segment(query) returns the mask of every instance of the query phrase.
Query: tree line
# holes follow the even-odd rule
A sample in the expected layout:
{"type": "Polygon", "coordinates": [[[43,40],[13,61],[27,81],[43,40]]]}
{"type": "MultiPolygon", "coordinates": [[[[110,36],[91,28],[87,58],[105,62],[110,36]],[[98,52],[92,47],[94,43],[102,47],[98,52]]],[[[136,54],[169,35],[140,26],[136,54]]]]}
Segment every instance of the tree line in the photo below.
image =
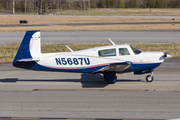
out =
{"type": "MultiPolygon", "coordinates": [[[[15,5],[16,11],[23,12],[24,12],[25,6],[25,1],[27,2],[26,10],[30,11],[28,12],[40,11],[40,9],[43,9],[44,12],[50,10],[54,9],[55,10],[59,9],[66,10],[70,10],[74,9],[79,10],[88,10],[89,5],[88,4],[88,0],[80,0],[15,0],[15,5]]],[[[180,8],[180,0],[90,0],[90,8],[180,8]]],[[[0,10],[12,10],[13,3],[11,2],[14,0],[0,0],[0,10]]]]}
{"type": "Polygon", "coordinates": [[[91,8],[180,8],[180,0],[91,0],[91,8]]]}

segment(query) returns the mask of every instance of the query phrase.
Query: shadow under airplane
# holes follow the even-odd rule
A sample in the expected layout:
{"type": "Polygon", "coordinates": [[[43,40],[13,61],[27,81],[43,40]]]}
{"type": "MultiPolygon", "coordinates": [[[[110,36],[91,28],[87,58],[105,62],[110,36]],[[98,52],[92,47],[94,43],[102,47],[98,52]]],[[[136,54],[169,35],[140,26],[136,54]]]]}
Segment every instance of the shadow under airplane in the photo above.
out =
{"type": "MultiPolygon", "coordinates": [[[[11,78],[0,79],[0,82],[7,83],[15,83],[20,81],[27,82],[81,82],[83,88],[103,88],[107,86],[109,84],[105,82],[104,81],[103,77],[99,74],[85,74],[87,75],[81,74],[81,79],[25,79],[11,78]]],[[[122,79],[117,81],[120,82],[140,82],[143,80],[138,79],[138,80],[122,79]]]]}

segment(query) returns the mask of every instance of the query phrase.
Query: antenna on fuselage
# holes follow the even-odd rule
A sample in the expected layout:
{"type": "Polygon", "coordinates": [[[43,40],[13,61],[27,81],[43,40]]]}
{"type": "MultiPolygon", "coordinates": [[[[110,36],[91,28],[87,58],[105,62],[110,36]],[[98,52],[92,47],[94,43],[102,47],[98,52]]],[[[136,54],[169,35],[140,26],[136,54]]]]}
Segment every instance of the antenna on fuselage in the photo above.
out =
{"type": "Polygon", "coordinates": [[[72,52],[74,52],[71,48],[66,45],[67,48],[72,52]]]}
{"type": "Polygon", "coordinates": [[[113,45],[117,45],[109,38],[108,39],[113,45]]]}

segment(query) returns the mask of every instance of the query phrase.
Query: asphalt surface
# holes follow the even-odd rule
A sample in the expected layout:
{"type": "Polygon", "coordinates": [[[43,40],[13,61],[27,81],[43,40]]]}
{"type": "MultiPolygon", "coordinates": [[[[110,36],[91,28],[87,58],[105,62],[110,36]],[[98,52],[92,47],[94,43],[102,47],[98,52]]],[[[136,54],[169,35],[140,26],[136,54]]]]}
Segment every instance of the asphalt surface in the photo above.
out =
{"type": "MultiPolygon", "coordinates": [[[[176,58],[167,60],[159,67],[154,72],[154,76],[155,80],[151,83],[147,83],[145,80],[146,75],[133,75],[132,73],[124,74],[117,74],[118,82],[114,84],[110,85],[104,82],[103,78],[100,74],[94,75],[88,74],[85,76],[79,73],[44,72],[32,71],[15,68],[10,63],[6,64],[0,64],[0,117],[14,117],[19,118],[19,117],[42,118],[82,118],[131,119],[173,119],[180,118],[180,59],[176,58]]],[[[179,43],[180,36],[179,32],[159,32],[153,31],[155,32],[42,32],[42,43],[47,44],[53,44],[58,43],[62,44],[87,43],[109,43],[107,38],[111,38],[114,42],[123,43],[134,43],[138,42],[145,43],[179,43]]],[[[20,43],[22,40],[25,32],[2,32],[0,35],[0,44],[15,43],[20,43]]]]}
{"type": "MultiPolygon", "coordinates": [[[[54,44],[58,43],[63,44],[77,44],[96,43],[109,43],[108,37],[109,38],[110,38],[115,42],[120,44],[127,43],[145,43],[149,44],[156,43],[171,43],[169,44],[176,43],[180,43],[180,36],[179,32],[174,32],[176,31],[170,32],[171,31],[163,32],[156,31],[142,32],[100,32],[94,31],[96,32],[41,32],[41,43],[46,44],[54,44]]],[[[25,32],[1,32],[0,35],[0,44],[17,43],[21,43],[22,40],[25,34],[25,32]]]]}
{"type": "Polygon", "coordinates": [[[2,91],[0,94],[1,97],[0,102],[0,116],[9,116],[14,117],[18,116],[25,117],[33,117],[54,118],[70,118],[113,118],[119,119],[123,118],[134,119],[132,118],[145,119],[147,118],[152,119],[159,119],[163,118],[165,119],[180,118],[180,100],[179,102],[180,96],[178,92],[160,92],[124,91],[64,91],[18,91],[20,92],[14,91],[15,92],[2,91]]]}
{"type": "Polygon", "coordinates": [[[34,26],[53,26],[49,24],[50,25],[46,24],[36,24],[38,25],[34,24],[11,24],[9,25],[0,25],[0,27],[21,27],[34,26]]]}
{"type": "MultiPolygon", "coordinates": [[[[130,23],[76,23],[62,24],[36,24],[38,25],[34,24],[18,24],[4,25],[0,25],[0,27],[20,27],[35,26],[47,26],[62,25],[67,25],[80,26],[95,25],[104,25],[102,26],[107,25],[136,25],[140,24],[138,25],[147,24],[172,24],[172,22],[133,22],[135,23],[132,22],[130,23]]],[[[175,22],[175,24],[180,24],[180,22],[175,22]]]]}
{"type": "Polygon", "coordinates": [[[79,73],[43,72],[32,71],[15,68],[9,63],[7,64],[0,64],[0,117],[13,117],[48,118],[86,118],[131,119],[173,119],[180,118],[180,73],[179,75],[180,67],[180,59],[167,59],[163,64],[154,71],[154,76],[155,80],[151,83],[147,83],[145,80],[145,75],[133,75],[132,73],[124,74],[117,74],[118,82],[114,84],[108,84],[103,81],[103,77],[99,74],[95,75],[88,74],[85,76],[79,73]]]}

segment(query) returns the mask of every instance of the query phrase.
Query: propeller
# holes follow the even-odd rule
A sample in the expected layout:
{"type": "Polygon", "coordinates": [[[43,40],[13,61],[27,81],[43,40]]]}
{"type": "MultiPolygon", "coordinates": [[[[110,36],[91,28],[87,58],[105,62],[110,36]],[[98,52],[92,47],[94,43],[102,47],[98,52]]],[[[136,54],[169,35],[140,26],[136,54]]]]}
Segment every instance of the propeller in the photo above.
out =
{"type": "Polygon", "coordinates": [[[166,58],[170,58],[175,56],[173,55],[168,53],[164,53],[163,57],[166,58]]]}

